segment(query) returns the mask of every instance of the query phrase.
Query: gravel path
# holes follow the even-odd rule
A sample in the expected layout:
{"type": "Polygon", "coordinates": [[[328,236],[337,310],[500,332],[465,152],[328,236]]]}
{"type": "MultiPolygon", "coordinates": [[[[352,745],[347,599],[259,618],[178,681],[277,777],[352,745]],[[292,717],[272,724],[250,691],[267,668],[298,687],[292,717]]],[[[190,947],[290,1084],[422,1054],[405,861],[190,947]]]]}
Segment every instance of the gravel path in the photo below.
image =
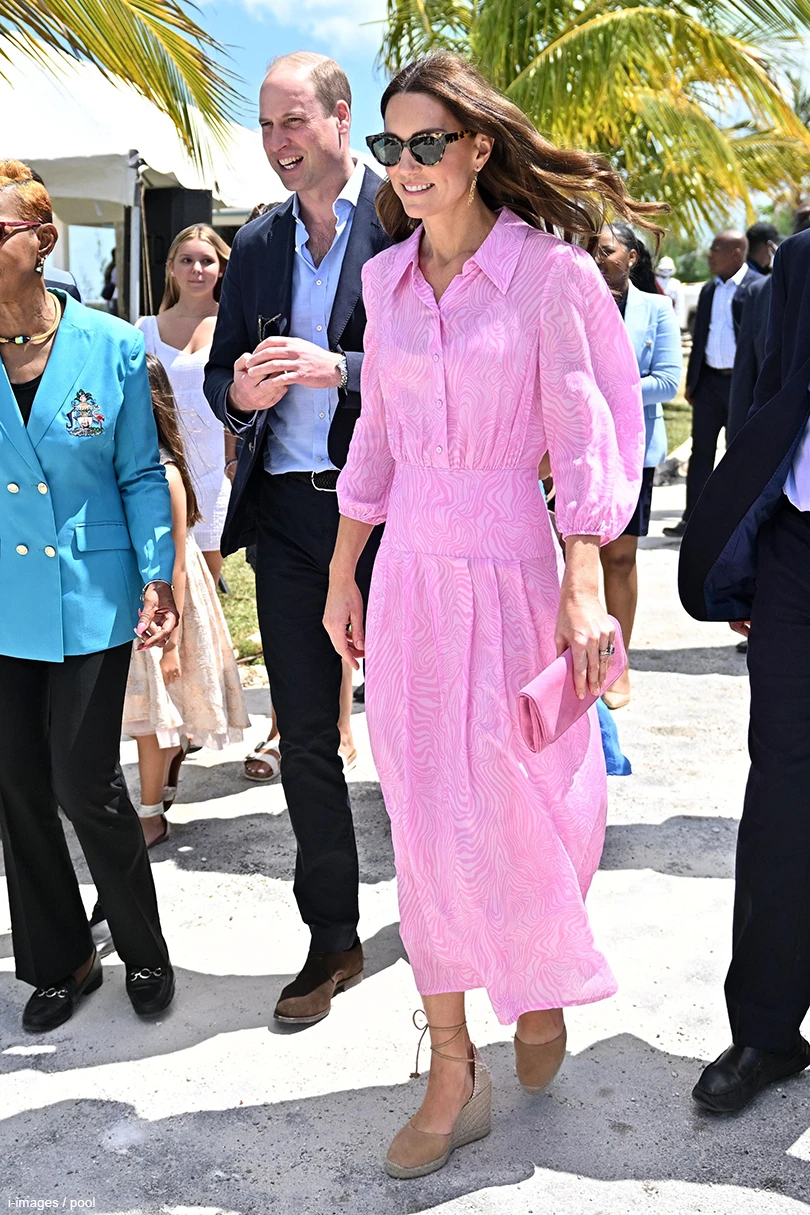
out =
{"type": "MultiPolygon", "coordinates": [[[[620,994],[604,1004],[573,1010],[568,1019],[570,1056],[548,1095],[525,1098],[514,1080],[509,1031],[497,1025],[481,992],[470,997],[470,1023],[494,1075],[496,1117],[490,1138],[456,1154],[444,1171],[420,1182],[400,1183],[385,1178],[379,1162],[394,1131],[417,1108],[423,1081],[410,1081],[416,1038],[409,1019],[417,998],[399,940],[390,837],[369,754],[363,714],[355,716],[361,761],[351,778],[361,856],[361,927],[368,962],[365,982],[337,1000],[328,1020],[301,1033],[281,1033],[270,1022],[277,991],[303,960],[307,941],[291,896],[293,849],[281,788],[252,786],[240,778],[244,745],[217,756],[201,753],[186,764],[171,840],[154,854],[154,870],[178,979],[177,1003],[162,1023],[142,1024],[130,1012],[117,954],[105,959],[105,982],[67,1026],[38,1040],[21,1033],[18,1019],[27,990],[13,980],[7,907],[0,906],[0,1205],[12,1210],[56,1209],[151,1215],[393,1215],[419,1211],[458,1215],[788,1215],[806,1209],[810,1195],[810,1077],[793,1079],[735,1119],[713,1120],[693,1107],[689,1093],[702,1064],[728,1044],[721,984],[728,958],[735,835],[745,778],[746,683],[744,663],[726,626],[698,625],[686,618],[675,596],[677,546],[662,539],[660,527],[680,514],[683,486],[655,490],[652,531],[640,556],[641,605],[633,647],[633,702],[616,717],[635,775],[613,780],[606,851],[589,901],[594,925],[620,980],[620,994]]],[[[266,692],[252,687],[248,694],[256,739],[266,725],[266,692]]],[[[124,746],[128,778],[137,793],[134,744],[124,746]]],[[[87,906],[94,892],[73,842],[87,906]]]]}

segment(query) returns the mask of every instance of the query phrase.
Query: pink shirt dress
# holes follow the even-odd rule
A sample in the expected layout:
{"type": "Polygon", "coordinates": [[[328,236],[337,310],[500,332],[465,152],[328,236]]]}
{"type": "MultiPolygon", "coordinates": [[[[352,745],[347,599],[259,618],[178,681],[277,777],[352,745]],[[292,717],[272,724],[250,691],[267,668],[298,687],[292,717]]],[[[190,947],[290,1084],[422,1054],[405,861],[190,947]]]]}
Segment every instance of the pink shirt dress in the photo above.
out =
{"type": "Polygon", "coordinates": [[[517,692],[556,657],[554,635],[563,562],[538,482],[538,461],[549,450],[556,489],[556,518],[563,535],[598,535],[604,543],[622,534],[639,498],[645,436],[638,368],[621,316],[591,256],[503,210],[489,236],[437,302],[418,265],[421,230],[365,264],[363,279],[368,322],[362,378],[363,409],[338,486],[341,514],[386,528],[373,576],[367,622],[366,705],[373,752],[392,826],[403,939],[422,995],[485,988],[500,1022],[510,1024],[524,1011],[589,1003],[613,995],[617,984],[595,944],[584,901],[603,849],[606,812],[606,775],[595,708],[542,754],[532,754],[521,740],[517,712],[517,692]]]}

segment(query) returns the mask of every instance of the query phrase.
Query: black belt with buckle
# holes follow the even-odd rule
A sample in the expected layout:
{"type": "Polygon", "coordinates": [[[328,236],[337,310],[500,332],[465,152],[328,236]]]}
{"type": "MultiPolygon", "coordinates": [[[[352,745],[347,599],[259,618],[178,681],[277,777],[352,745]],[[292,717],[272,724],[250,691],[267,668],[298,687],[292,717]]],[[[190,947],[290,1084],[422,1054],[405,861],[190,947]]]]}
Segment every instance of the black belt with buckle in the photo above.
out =
{"type": "Polygon", "coordinates": [[[309,484],[317,490],[327,492],[336,492],[339,469],[328,469],[320,472],[293,471],[286,474],[291,480],[309,484]]]}

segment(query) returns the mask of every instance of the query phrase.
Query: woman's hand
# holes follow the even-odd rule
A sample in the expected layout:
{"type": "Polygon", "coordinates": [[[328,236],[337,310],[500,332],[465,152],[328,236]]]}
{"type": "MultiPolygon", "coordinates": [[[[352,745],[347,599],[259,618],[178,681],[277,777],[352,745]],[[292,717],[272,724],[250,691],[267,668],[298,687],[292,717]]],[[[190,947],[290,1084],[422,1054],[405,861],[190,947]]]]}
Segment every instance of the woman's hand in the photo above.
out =
{"type": "Polygon", "coordinates": [[[170,584],[163,581],[151,582],[143,591],[143,606],[139,614],[140,618],[135,632],[141,643],[137,648],[139,651],[157,646],[161,647],[165,646],[178,623],[179,616],[170,584]]]}
{"type": "Polygon", "coordinates": [[[354,579],[345,577],[337,578],[331,576],[323,622],[337,653],[355,669],[359,669],[359,660],[364,657],[363,602],[361,594],[354,579]]]}
{"type": "Polygon", "coordinates": [[[160,660],[160,668],[164,683],[168,686],[180,679],[181,675],[181,667],[179,649],[176,644],[171,644],[165,648],[160,660]]]}
{"type": "Polygon", "coordinates": [[[599,695],[605,682],[610,662],[610,655],[602,652],[612,649],[615,638],[614,626],[596,594],[566,592],[563,588],[559,607],[555,633],[555,642],[558,656],[570,647],[572,651],[575,688],[578,697],[583,700],[588,689],[594,695],[599,695]]]}

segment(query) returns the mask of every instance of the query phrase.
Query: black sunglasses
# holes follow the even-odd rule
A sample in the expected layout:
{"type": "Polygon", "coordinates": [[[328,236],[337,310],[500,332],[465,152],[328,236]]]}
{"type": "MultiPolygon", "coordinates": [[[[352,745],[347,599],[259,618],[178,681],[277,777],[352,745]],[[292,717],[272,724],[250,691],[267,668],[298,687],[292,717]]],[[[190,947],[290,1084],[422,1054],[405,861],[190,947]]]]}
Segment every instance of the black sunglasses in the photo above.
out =
{"type": "Polygon", "coordinates": [[[407,140],[402,140],[392,134],[384,133],[367,137],[366,142],[372,154],[381,165],[391,167],[399,163],[406,147],[415,161],[423,166],[433,166],[440,162],[448,144],[474,134],[470,129],[451,133],[437,132],[425,132],[416,135],[407,140]]]}

